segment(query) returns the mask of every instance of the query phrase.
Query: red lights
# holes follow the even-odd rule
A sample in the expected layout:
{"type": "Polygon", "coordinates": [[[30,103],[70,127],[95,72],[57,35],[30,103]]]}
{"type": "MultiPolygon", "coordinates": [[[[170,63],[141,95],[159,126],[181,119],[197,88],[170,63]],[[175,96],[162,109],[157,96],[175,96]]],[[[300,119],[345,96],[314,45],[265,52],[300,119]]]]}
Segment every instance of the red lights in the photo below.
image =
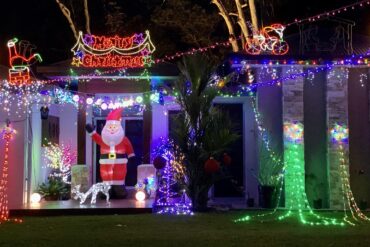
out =
{"type": "Polygon", "coordinates": [[[17,47],[18,39],[16,38],[8,41],[7,45],[9,52],[9,63],[11,67],[9,70],[9,84],[17,86],[29,85],[32,83],[30,79],[30,71],[29,67],[35,62],[37,61],[41,62],[42,60],[41,56],[37,53],[32,54],[32,51],[35,47],[26,41],[20,41],[17,47]],[[27,53],[28,57],[25,57],[27,53]]]}
{"type": "Polygon", "coordinates": [[[75,56],[71,64],[78,67],[80,66],[98,68],[128,68],[143,67],[152,63],[151,54],[155,51],[155,47],[151,41],[149,31],[144,32],[146,33],[135,34],[129,37],[120,37],[116,35],[112,37],[100,36],[86,34],[84,35],[80,31],[78,40],[76,44],[72,49],[75,56]]]}

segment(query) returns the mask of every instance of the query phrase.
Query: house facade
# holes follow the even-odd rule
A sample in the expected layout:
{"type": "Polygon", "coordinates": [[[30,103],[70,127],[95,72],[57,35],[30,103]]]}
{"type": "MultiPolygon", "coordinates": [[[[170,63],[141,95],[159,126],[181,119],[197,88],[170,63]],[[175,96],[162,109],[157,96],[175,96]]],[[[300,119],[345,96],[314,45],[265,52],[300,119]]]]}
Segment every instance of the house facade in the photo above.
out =
{"type": "MultiPolygon", "coordinates": [[[[370,98],[369,68],[366,64],[350,65],[336,65],[329,68],[324,65],[282,64],[258,64],[243,58],[231,63],[231,67],[237,71],[247,63],[255,82],[260,83],[254,95],[245,94],[237,97],[218,96],[214,103],[228,113],[241,137],[229,152],[234,162],[228,169],[233,182],[225,181],[216,184],[210,193],[211,198],[222,198],[226,202],[237,198],[244,201],[253,197],[256,207],[259,203],[259,187],[262,183],[258,175],[265,160],[261,155],[261,146],[268,144],[277,156],[286,161],[290,145],[287,126],[292,123],[299,124],[304,128],[299,144],[303,151],[299,165],[302,171],[301,176],[308,200],[312,206],[316,200],[322,200],[322,208],[339,209],[343,207],[343,198],[340,155],[347,161],[345,166],[350,176],[350,183],[356,202],[365,204],[370,201],[370,98]],[[333,139],[331,129],[337,124],[348,128],[349,138],[343,146],[344,150],[339,151],[333,139]]],[[[99,181],[98,156],[99,150],[85,130],[85,125],[90,122],[100,131],[110,110],[109,104],[103,109],[95,105],[54,102],[46,97],[44,101],[31,105],[28,112],[16,114],[18,105],[13,104],[9,114],[2,111],[0,116],[2,120],[9,118],[17,132],[10,144],[9,168],[9,178],[10,208],[16,209],[29,202],[31,194],[35,192],[40,184],[46,181],[50,172],[45,163],[45,138],[51,139],[59,144],[69,144],[73,150],[77,150],[77,164],[87,166],[89,186],[99,181]],[[43,105],[49,107],[48,119],[41,119],[40,109],[43,105]]],[[[70,66],[62,63],[38,68],[37,72],[39,77],[57,81],[60,84],[69,83],[71,90],[85,100],[91,95],[102,98],[119,99],[145,98],[154,86],[171,84],[177,78],[178,72],[173,66],[155,67],[151,68],[149,77],[141,77],[141,71],[127,71],[121,75],[87,75],[86,70],[73,68],[73,73],[70,66]]],[[[133,187],[137,182],[137,166],[141,164],[150,164],[153,159],[152,152],[162,138],[170,137],[173,126],[172,118],[182,111],[172,96],[164,96],[163,102],[144,101],[141,108],[123,113],[123,124],[126,134],[132,141],[137,157],[134,163],[129,164],[126,186],[133,187]]],[[[294,189],[296,179],[289,177],[291,167],[285,167],[284,175],[282,208],[290,205],[290,190],[294,189]]],[[[5,143],[1,142],[1,147],[2,151],[5,143]]]]}

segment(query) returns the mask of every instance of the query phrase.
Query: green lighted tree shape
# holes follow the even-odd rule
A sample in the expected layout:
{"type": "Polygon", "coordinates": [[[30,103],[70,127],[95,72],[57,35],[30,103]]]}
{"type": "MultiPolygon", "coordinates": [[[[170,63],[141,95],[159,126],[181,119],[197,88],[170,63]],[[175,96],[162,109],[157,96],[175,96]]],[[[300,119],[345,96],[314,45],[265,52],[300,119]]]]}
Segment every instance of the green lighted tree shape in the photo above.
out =
{"type": "MultiPolygon", "coordinates": [[[[276,155],[270,149],[270,156],[274,161],[275,165],[282,165],[282,173],[280,179],[277,204],[274,210],[268,213],[261,214],[254,216],[246,216],[235,221],[238,222],[250,221],[256,219],[264,222],[274,220],[283,220],[292,217],[297,217],[303,224],[310,225],[331,225],[344,226],[347,224],[354,225],[356,224],[348,219],[347,209],[349,209],[355,222],[366,221],[370,219],[364,215],[358,208],[352,194],[349,183],[349,176],[345,166],[344,152],[339,152],[340,167],[342,182],[344,210],[344,217],[340,220],[334,218],[321,216],[313,211],[309,204],[305,190],[304,161],[304,147],[302,142],[303,134],[303,125],[298,122],[295,123],[284,123],[285,131],[285,143],[284,162],[280,161],[276,155]],[[289,178],[289,185],[286,185],[287,209],[281,213],[278,209],[282,196],[284,182],[284,178],[289,178]]],[[[261,114],[256,110],[255,99],[252,99],[252,105],[255,115],[255,119],[261,136],[267,136],[267,130],[262,127],[261,114]]],[[[339,151],[343,149],[343,143],[339,143],[339,151]]],[[[268,140],[265,144],[268,145],[268,140]]]]}

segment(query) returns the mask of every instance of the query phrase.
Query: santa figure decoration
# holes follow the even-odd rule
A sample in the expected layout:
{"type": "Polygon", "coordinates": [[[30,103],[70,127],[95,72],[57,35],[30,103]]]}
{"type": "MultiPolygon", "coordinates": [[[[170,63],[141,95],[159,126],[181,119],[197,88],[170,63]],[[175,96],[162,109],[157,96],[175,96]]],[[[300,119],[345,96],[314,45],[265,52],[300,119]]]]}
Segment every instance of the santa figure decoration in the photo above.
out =
{"type": "MultiPolygon", "coordinates": [[[[86,129],[92,138],[100,147],[100,158],[99,162],[100,166],[100,174],[103,182],[112,185],[113,192],[124,189],[125,179],[127,171],[127,166],[128,158],[135,156],[133,148],[131,143],[125,134],[121,124],[121,117],[123,108],[118,108],[109,113],[106,119],[106,123],[102,130],[102,134],[100,135],[96,132],[91,124],[86,124],[86,129]]],[[[123,196],[115,196],[118,197],[125,197],[123,196]]]]}

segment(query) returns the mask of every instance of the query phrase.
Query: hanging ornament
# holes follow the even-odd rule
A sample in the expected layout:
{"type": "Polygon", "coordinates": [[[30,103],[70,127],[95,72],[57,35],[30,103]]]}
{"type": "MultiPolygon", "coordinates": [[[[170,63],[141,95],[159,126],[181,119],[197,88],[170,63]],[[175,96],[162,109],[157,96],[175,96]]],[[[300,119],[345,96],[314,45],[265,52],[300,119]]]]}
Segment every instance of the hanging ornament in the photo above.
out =
{"type": "Polygon", "coordinates": [[[157,156],[153,161],[153,164],[156,169],[160,170],[164,168],[166,166],[167,160],[161,156],[157,156]]]}
{"type": "Polygon", "coordinates": [[[225,80],[224,79],[220,79],[217,84],[217,85],[219,88],[223,88],[225,85],[225,80]]]}
{"type": "Polygon", "coordinates": [[[211,174],[218,172],[220,170],[220,166],[219,162],[212,157],[208,159],[205,163],[205,164],[204,168],[206,173],[211,174]]]}

